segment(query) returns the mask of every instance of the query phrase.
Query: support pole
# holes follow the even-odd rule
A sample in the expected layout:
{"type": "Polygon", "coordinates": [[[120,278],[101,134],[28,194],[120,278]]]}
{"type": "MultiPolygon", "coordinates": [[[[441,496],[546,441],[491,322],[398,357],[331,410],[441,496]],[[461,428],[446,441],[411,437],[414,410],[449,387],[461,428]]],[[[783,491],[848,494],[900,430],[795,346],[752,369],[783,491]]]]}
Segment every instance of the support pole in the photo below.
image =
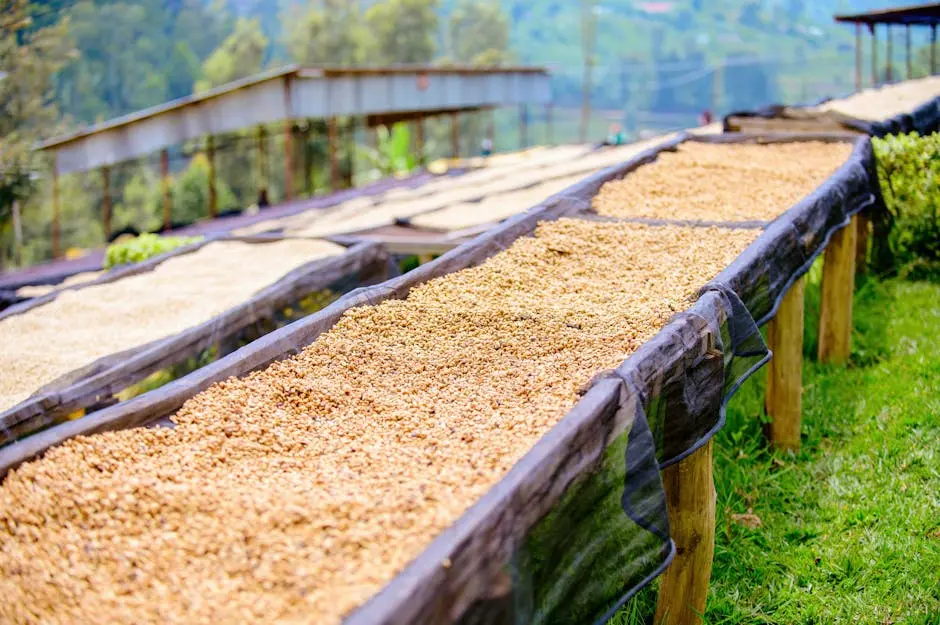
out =
{"type": "Polygon", "coordinates": [[[664,469],[662,476],[672,537],[676,543],[677,553],[669,568],[662,574],[654,620],[657,625],[697,625],[702,622],[698,614],[704,614],[714,551],[716,494],[713,481],[712,444],[710,439],[703,447],[679,462],[664,469]]]}
{"type": "Polygon", "coordinates": [[[111,236],[112,204],[110,178],[110,167],[106,166],[101,168],[102,180],[102,211],[103,229],[105,241],[109,240],[111,236]]]}
{"type": "Polygon", "coordinates": [[[553,108],[551,104],[545,105],[546,123],[546,142],[548,146],[554,145],[553,118],[553,108]]]}
{"type": "Polygon", "coordinates": [[[525,150],[528,146],[528,112],[527,105],[521,104],[519,109],[520,119],[520,150],[525,150]]]}
{"type": "Polygon", "coordinates": [[[425,154],[425,122],[424,118],[419,118],[415,120],[415,147],[418,165],[424,165],[426,161],[425,154]]]}
{"type": "Polygon", "coordinates": [[[766,430],[770,442],[779,449],[798,451],[800,446],[802,379],[802,354],[804,323],[804,288],[805,278],[801,277],[793,283],[781,302],[775,316],[768,325],[768,345],[773,354],[768,370],[765,410],[771,420],[766,430]]]}
{"type": "Polygon", "coordinates": [[[906,77],[909,81],[912,77],[912,70],[911,47],[911,28],[910,24],[906,24],[906,77]]]}
{"type": "Polygon", "coordinates": [[[293,198],[294,183],[293,134],[293,121],[289,119],[284,122],[284,201],[291,201],[293,198]]]}
{"type": "Polygon", "coordinates": [[[171,214],[172,210],[169,171],[169,163],[168,150],[164,147],[161,151],[161,177],[164,215],[163,231],[170,231],[172,224],[172,218],[171,214]]]}
{"type": "Polygon", "coordinates": [[[855,261],[857,250],[858,217],[856,215],[847,227],[842,228],[834,234],[825,251],[821,291],[821,305],[818,338],[818,360],[822,363],[843,364],[848,361],[850,354],[850,342],[852,326],[852,301],[854,289],[855,261]]]}
{"type": "Polygon", "coordinates": [[[258,170],[258,181],[259,207],[262,199],[267,200],[267,194],[268,188],[266,138],[266,131],[264,125],[259,125],[257,130],[258,170]]]}
{"type": "Polygon", "coordinates": [[[877,62],[877,42],[876,25],[872,22],[869,27],[872,43],[872,53],[871,70],[872,86],[873,88],[878,86],[877,62]]]}
{"type": "Polygon", "coordinates": [[[460,131],[459,120],[459,111],[454,111],[451,115],[451,132],[452,154],[453,158],[456,159],[460,158],[460,148],[459,135],[460,131]]]}
{"type": "Polygon", "coordinates": [[[892,48],[892,31],[891,26],[889,23],[886,27],[886,81],[889,83],[893,82],[893,70],[892,63],[893,59],[892,48]]]}
{"type": "Polygon", "coordinates": [[[868,259],[869,238],[870,234],[871,218],[869,213],[859,213],[856,217],[858,224],[855,266],[856,275],[863,275],[867,273],[868,259]]]}
{"type": "Polygon", "coordinates": [[[330,188],[331,192],[337,192],[340,188],[340,171],[337,152],[338,139],[337,119],[334,116],[327,121],[328,141],[328,155],[330,175],[330,188]]]}
{"type": "Polygon", "coordinates": [[[931,28],[931,75],[936,74],[936,53],[937,31],[937,25],[932,23],[931,28]]]}
{"type": "Polygon", "coordinates": [[[855,87],[856,93],[862,90],[862,46],[863,45],[862,38],[862,24],[856,21],[856,66],[855,87]]]}
{"type": "Polygon", "coordinates": [[[303,176],[304,192],[307,197],[313,194],[313,186],[312,165],[310,156],[310,140],[311,126],[308,119],[302,133],[302,156],[303,176]]]}
{"type": "Polygon", "coordinates": [[[22,265],[23,261],[23,234],[21,214],[20,204],[18,200],[13,200],[12,207],[12,220],[14,239],[14,261],[16,265],[22,265]]]}
{"type": "Polygon", "coordinates": [[[51,232],[51,239],[52,257],[57,259],[60,255],[60,240],[59,217],[60,213],[59,192],[59,182],[57,156],[56,153],[52,176],[52,209],[51,232]]]}
{"type": "Polygon", "coordinates": [[[210,134],[207,138],[206,152],[208,165],[208,210],[211,218],[215,218],[218,212],[217,207],[216,175],[214,137],[210,134]]]}
{"type": "Polygon", "coordinates": [[[488,120],[486,136],[490,142],[491,146],[491,150],[495,152],[495,119],[496,113],[495,109],[490,109],[488,117],[488,120]]]}

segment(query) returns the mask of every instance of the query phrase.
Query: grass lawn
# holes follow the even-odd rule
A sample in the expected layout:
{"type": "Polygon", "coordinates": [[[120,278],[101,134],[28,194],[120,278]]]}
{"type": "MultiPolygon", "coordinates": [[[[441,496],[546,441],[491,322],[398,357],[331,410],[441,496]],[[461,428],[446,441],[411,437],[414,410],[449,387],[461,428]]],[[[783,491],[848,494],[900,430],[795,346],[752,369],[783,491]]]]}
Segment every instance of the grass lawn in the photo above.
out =
{"type": "MultiPolygon", "coordinates": [[[[804,367],[803,449],[797,456],[769,451],[762,440],[761,423],[764,374],[756,374],[729,404],[727,425],[716,438],[717,529],[715,558],[705,622],[709,624],[825,624],[832,623],[940,625],[940,284],[871,280],[856,292],[852,367],[823,367],[808,359],[804,367]]],[[[610,623],[621,625],[651,622],[655,596],[655,583],[626,606],[610,623]]],[[[818,285],[811,277],[807,290],[806,351],[814,354],[818,285]]]]}

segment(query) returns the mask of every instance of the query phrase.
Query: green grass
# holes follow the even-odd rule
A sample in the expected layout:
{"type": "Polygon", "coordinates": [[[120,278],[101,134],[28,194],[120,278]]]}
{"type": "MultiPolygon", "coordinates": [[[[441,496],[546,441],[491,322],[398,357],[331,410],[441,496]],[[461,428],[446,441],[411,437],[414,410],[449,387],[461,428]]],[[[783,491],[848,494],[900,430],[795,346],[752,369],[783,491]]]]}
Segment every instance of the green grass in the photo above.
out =
{"type": "MultiPolygon", "coordinates": [[[[727,427],[716,437],[717,528],[715,558],[705,622],[709,624],[814,624],[833,623],[935,625],[940,623],[940,284],[871,280],[856,292],[852,367],[829,367],[807,360],[804,370],[803,448],[798,455],[771,452],[762,441],[761,425],[764,376],[758,373],[729,404],[727,427]],[[735,522],[732,515],[750,511],[761,519],[761,527],[751,529],[735,522]]],[[[610,622],[619,625],[651,622],[656,594],[653,586],[645,590],[610,622]]],[[[814,353],[818,287],[812,278],[807,288],[807,354],[814,353]]]]}

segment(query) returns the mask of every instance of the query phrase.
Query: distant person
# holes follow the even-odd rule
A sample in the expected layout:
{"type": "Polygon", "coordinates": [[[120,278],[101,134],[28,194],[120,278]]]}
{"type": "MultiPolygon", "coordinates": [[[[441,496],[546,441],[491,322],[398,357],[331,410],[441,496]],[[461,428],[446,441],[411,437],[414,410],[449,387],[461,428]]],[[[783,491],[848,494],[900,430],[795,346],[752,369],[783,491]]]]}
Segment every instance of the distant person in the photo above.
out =
{"type": "Polygon", "coordinates": [[[713,122],[713,116],[711,110],[705,109],[699,116],[699,126],[707,126],[713,122]]]}
{"type": "Polygon", "coordinates": [[[481,153],[483,157],[488,157],[492,155],[493,151],[493,141],[489,138],[484,138],[481,143],[481,153]]]}
{"type": "Polygon", "coordinates": [[[626,136],[620,124],[615,123],[610,126],[608,135],[601,145],[604,146],[615,146],[624,145],[626,142],[626,136]]]}

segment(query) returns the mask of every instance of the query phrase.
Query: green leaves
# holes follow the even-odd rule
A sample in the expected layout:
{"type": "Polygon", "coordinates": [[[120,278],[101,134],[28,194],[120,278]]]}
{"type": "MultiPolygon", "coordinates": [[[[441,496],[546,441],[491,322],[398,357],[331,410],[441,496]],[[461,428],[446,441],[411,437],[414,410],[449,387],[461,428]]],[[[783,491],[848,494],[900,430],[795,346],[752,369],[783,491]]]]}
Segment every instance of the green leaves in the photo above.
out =
{"type": "Polygon", "coordinates": [[[940,133],[924,137],[912,134],[889,136],[883,139],[873,139],[878,165],[879,182],[893,223],[886,242],[895,260],[895,268],[901,275],[917,279],[940,279],[940,133]]]}
{"type": "Polygon", "coordinates": [[[107,248],[104,268],[109,269],[121,265],[137,263],[180,247],[200,241],[203,237],[166,237],[147,233],[127,241],[112,244],[107,248]]]}

